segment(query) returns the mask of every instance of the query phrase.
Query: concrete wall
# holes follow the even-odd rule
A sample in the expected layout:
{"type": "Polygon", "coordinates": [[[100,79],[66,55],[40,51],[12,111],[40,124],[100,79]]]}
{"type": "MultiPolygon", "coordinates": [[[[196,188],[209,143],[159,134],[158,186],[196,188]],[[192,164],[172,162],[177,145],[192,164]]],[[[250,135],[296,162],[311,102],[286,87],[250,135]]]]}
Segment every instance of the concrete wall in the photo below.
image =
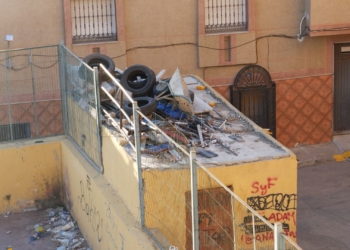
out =
{"type": "Polygon", "coordinates": [[[350,10],[350,6],[347,0],[330,1],[324,0],[308,0],[307,3],[308,8],[307,9],[308,17],[307,21],[310,27],[311,31],[310,36],[324,36],[331,35],[350,34],[350,18],[348,14],[350,10]],[[342,29],[347,26],[347,29],[342,29]]]}
{"type": "Polygon", "coordinates": [[[125,148],[120,145],[121,138],[117,139],[106,127],[102,127],[103,144],[102,145],[102,154],[104,170],[104,176],[108,182],[109,182],[113,189],[117,191],[135,218],[139,217],[139,209],[140,205],[139,203],[137,167],[136,163],[125,150],[125,148]]]}
{"type": "Polygon", "coordinates": [[[22,48],[58,44],[64,37],[64,18],[62,10],[63,9],[63,5],[62,1],[50,0],[36,0],[30,1],[14,0],[12,1],[2,1],[1,4],[2,15],[0,17],[0,50],[4,50],[8,48],[8,45],[4,38],[6,34],[10,34],[14,36],[14,41],[10,43],[10,48],[22,48]]]}
{"type": "Polygon", "coordinates": [[[77,221],[80,229],[91,248],[96,249],[157,249],[153,244],[149,237],[141,230],[138,223],[123,202],[110,183],[105,179],[103,175],[97,173],[92,167],[77,150],[69,140],[62,140],[62,165],[65,203],[74,217],[77,221]]]}
{"type": "MultiPolygon", "coordinates": [[[[295,156],[287,157],[287,158],[248,163],[232,166],[213,167],[208,170],[227,186],[232,188],[237,195],[268,219],[271,223],[282,222],[289,224],[289,230],[287,233],[292,239],[296,240],[296,226],[297,170],[297,162],[295,156]]],[[[186,241],[186,229],[183,223],[186,219],[186,206],[185,193],[189,191],[190,179],[190,175],[189,170],[164,170],[150,169],[143,172],[145,190],[146,218],[146,224],[148,228],[154,229],[158,228],[174,246],[185,247],[186,241]],[[170,233],[167,228],[172,229],[170,233]]],[[[237,244],[240,246],[252,246],[252,241],[249,235],[244,234],[244,230],[237,225],[244,223],[244,218],[247,214],[247,210],[237,202],[234,202],[235,206],[235,227],[237,244]]],[[[201,189],[209,189],[219,187],[217,183],[208,177],[204,171],[198,170],[198,184],[201,189]]],[[[259,232],[257,238],[259,241],[264,242],[270,238],[269,232],[259,232]]],[[[210,234],[215,236],[215,231],[211,231],[210,234]]],[[[218,242],[218,237],[213,240],[218,242]]],[[[217,233],[221,235],[219,231],[217,233]]]]}
{"type": "MultiPolygon", "coordinates": [[[[0,213],[8,211],[17,212],[50,207],[64,203],[77,221],[84,236],[93,249],[156,249],[150,238],[140,229],[139,218],[138,190],[136,168],[132,159],[119,144],[119,140],[107,131],[103,131],[104,144],[103,148],[104,174],[100,174],[90,165],[69,140],[62,137],[55,137],[43,139],[36,144],[34,140],[2,144],[0,148],[2,178],[0,188],[0,213]]],[[[231,187],[241,198],[249,203],[272,222],[283,220],[290,228],[288,234],[295,239],[296,221],[296,211],[295,200],[297,191],[296,182],[296,160],[294,155],[286,158],[249,163],[239,165],[210,168],[210,171],[226,185],[231,187]],[[256,199],[268,200],[277,195],[290,200],[282,208],[265,206],[257,208],[256,199]]],[[[186,222],[185,193],[189,191],[189,171],[177,169],[167,170],[154,170],[143,171],[145,192],[146,224],[151,229],[158,228],[170,240],[169,233],[157,224],[159,220],[171,228],[177,227],[174,245],[180,246],[177,241],[185,243],[186,232],[182,226],[186,222]],[[163,202],[154,202],[150,197],[154,194],[163,202]],[[176,216],[169,213],[169,207],[176,210],[176,216]],[[173,190],[176,190],[176,199],[174,199],[173,190]]],[[[203,171],[199,171],[199,184],[202,189],[220,187],[217,183],[209,178],[203,171]]],[[[240,244],[251,245],[251,240],[247,235],[239,234],[240,244]]],[[[269,232],[258,234],[263,242],[269,232]]],[[[241,216],[236,216],[240,221],[245,219],[241,216]]],[[[234,228],[239,232],[239,228],[234,228]]]]}
{"type": "Polygon", "coordinates": [[[138,199],[138,195],[134,193],[133,183],[137,184],[136,180],[131,181],[134,171],[129,157],[129,164],[115,160],[116,152],[112,151],[105,153],[106,159],[112,159],[119,164],[112,164],[119,166],[113,171],[107,165],[105,175],[98,174],[96,170],[91,166],[69,140],[62,137],[52,137],[37,141],[33,140],[10,143],[4,143],[0,145],[0,154],[1,160],[0,169],[2,174],[0,178],[0,214],[8,211],[15,212],[21,212],[65,205],[78,223],[79,227],[90,246],[94,249],[157,249],[150,238],[141,230],[139,222],[134,218],[140,218],[134,215],[138,205],[130,203],[138,199]],[[124,195],[124,199],[120,197],[114,188],[121,188],[120,192],[124,195]],[[132,207],[130,211],[123,201],[127,199],[126,203],[132,207]],[[121,174],[116,171],[123,169],[121,174]],[[121,182],[123,178],[127,182],[121,182]],[[117,181],[122,183],[111,183],[117,181]]]}
{"type": "Polygon", "coordinates": [[[52,137],[52,139],[47,139],[42,143],[35,143],[34,140],[0,144],[0,156],[1,160],[0,169],[1,173],[0,190],[0,214],[7,211],[20,212],[36,209],[41,209],[62,204],[62,183],[61,160],[61,145],[60,141],[61,137],[52,137]]]}

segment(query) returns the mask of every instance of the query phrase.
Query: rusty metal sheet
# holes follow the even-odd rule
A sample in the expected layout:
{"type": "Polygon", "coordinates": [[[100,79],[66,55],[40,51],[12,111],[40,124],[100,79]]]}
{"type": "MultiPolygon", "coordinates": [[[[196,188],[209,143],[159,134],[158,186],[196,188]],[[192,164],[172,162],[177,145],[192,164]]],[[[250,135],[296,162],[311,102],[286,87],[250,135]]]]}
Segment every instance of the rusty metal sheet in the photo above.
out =
{"type": "MultiPolygon", "coordinates": [[[[199,236],[199,250],[229,249],[233,249],[234,244],[233,237],[233,228],[232,205],[231,195],[223,188],[214,188],[210,189],[198,190],[199,236]]],[[[191,191],[185,193],[186,203],[186,227],[190,229],[190,230],[186,232],[186,249],[191,250],[192,248],[192,232],[191,206],[191,191]]]]}

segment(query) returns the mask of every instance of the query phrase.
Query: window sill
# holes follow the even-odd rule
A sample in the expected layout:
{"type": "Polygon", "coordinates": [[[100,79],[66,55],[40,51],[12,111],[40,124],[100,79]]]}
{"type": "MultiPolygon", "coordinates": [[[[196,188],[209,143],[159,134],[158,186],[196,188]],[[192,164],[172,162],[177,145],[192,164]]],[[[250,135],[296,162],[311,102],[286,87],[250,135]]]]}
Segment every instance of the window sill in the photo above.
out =
{"type": "Polygon", "coordinates": [[[242,34],[246,34],[250,32],[248,29],[247,31],[243,31],[229,32],[224,32],[212,33],[208,33],[204,35],[206,36],[211,36],[226,35],[231,35],[242,34]]]}
{"type": "Polygon", "coordinates": [[[108,44],[112,44],[120,42],[121,41],[102,41],[100,42],[94,42],[78,43],[72,43],[72,46],[79,46],[94,45],[108,44]]]}

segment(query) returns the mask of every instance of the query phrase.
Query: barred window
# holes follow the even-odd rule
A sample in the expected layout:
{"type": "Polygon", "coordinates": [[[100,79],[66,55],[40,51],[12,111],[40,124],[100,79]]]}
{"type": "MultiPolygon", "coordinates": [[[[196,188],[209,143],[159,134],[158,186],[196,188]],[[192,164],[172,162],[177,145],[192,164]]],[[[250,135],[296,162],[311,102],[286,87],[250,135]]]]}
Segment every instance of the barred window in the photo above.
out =
{"type": "Polygon", "coordinates": [[[235,31],[246,31],[248,26],[247,23],[247,0],[205,0],[205,29],[206,33],[234,32],[235,31]]]}
{"type": "Polygon", "coordinates": [[[104,41],[108,41],[117,40],[116,25],[115,0],[71,0],[72,33],[73,43],[95,42],[104,41]]]}

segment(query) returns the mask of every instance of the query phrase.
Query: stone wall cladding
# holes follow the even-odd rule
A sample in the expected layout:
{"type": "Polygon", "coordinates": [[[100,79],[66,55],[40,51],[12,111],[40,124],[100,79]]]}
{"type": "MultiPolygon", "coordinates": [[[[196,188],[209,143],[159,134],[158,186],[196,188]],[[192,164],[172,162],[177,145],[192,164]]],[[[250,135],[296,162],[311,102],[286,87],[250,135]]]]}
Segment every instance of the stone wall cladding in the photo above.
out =
{"type": "Polygon", "coordinates": [[[332,137],[332,75],[325,75],[321,76],[317,76],[274,81],[276,82],[276,130],[277,140],[287,147],[293,147],[297,144],[316,144],[331,141],[332,137]]]}
{"type": "MultiPolygon", "coordinates": [[[[62,111],[61,104],[61,100],[48,100],[44,101],[37,102],[37,111],[38,131],[38,135],[36,135],[36,131],[34,109],[34,103],[11,104],[12,124],[29,122],[31,130],[31,138],[50,136],[63,134],[62,111]]],[[[10,121],[8,113],[8,105],[0,105],[0,125],[9,124],[10,121]]]]}

